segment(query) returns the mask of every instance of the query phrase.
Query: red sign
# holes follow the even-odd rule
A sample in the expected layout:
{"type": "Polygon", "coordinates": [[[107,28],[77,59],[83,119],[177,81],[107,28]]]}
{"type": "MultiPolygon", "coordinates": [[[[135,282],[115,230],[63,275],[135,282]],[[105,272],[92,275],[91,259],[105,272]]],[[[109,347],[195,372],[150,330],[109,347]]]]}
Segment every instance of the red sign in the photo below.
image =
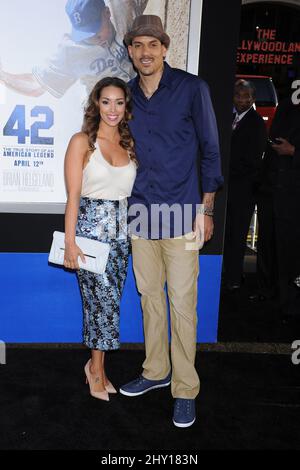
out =
{"type": "Polygon", "coordinates": [[[294,43],[289,43],[280,41],[276,41],[276,30],[262,29],[257,28],[257,40],[242,40],[241,45],[238,49],[237,58],[237,62],[240,64],[247,64],[251,63],[256,64],[284,64],[291,65],[293,64],[294,54],[300,52],[300,42],[294,43]]]}

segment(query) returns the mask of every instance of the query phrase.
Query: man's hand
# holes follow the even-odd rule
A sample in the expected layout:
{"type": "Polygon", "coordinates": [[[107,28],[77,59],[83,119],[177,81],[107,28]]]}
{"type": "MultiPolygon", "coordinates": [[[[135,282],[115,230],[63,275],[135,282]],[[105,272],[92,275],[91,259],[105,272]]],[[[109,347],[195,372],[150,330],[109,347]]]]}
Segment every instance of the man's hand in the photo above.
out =
{"type": "Polygon", "coordinates": [[[211,216],[204,215],[204,240],[205,242],[209,241],[212,237],[213,236],[214,226],[213,217],[211,216]]]}
{"type": "Polygon", "coordinates": [[[204,214],[205,214],[205,210],[206,210],[208,214],[212,213],[210,214],[212,215],[204,215],[204,220],[203,218],[204,230],[204,242],[208,241],[212,238],[214,229],[213,214],[214,207],[215,193],[204,193],[203,195],[203,199],[202,203],[204,206],[204,214]]]}
{"type": "Polygon", "coordinates": [[[204,241],[204,215],[200,213],[197,213],[194,221],[193,228],[197,249],[201,249],[203,247],[204,241]]]}
{"type": "Polygon", "coordinates": [[[199,249],[202,248],[203,244],[211,239],[213,235],[214,225],[213,221],[213,217],[205,215],[198,213],[196,216],[193,227],[193,230],[196,238],[196,242],[199,246],[199,249]]]}
{"type": "Polygon", "coordinates": [[[275,139],[281,142],[280,144],[273,144],[272,147],[278,154],[279,155],[288,155],[293,156],[295,152],[295,146],[294,146],[291,144],[285,139],[280,137],[280,138],[275,139]]]}

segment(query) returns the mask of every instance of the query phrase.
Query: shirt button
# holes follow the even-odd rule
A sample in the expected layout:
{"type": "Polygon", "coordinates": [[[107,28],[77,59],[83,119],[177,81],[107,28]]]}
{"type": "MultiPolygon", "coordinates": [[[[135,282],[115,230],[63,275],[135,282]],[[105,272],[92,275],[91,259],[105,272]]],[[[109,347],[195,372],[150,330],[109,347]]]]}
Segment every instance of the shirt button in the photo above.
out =
{"type": "Polygon", "coordinates": [[[150,152],[153,150],[150,148],[147,150],[150,152]]]}

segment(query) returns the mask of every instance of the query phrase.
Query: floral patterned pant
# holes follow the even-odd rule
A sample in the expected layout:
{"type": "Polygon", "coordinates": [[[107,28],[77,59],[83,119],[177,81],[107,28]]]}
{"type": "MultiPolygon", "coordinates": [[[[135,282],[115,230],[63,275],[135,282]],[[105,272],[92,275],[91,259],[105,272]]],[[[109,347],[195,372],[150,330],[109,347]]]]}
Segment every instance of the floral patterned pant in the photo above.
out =
{"type": "Polygon", "coordinates": [[[82,297],[84,318],[83,333],[83,342],[88,348],[106,351],[120,348],[119,331],[120,301],[127,273],[129,244],[127,233],[127,198],[119,201],[111,200],[93,199],[85,197],[81,197],[76,231],[76,235],[98,240],[110,244],[110,253],[104,274],[95,274],[82,269],[78,270],[77,275],[82,297]]]}

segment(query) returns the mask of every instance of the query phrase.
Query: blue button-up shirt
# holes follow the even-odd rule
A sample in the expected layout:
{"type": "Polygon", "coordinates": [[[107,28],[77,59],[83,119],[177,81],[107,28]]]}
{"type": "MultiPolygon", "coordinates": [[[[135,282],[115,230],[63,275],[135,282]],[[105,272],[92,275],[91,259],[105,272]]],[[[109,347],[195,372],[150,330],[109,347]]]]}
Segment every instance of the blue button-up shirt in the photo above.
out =
{"type": "Polygon", "coordinates": [[[179,69],[173,69],[165,62],[162,77],[158,88],[151,98],[147,99],[139,85],[139,76],[129,82],[132,94],[133,104],[133,120],[129,123],[131,131],[135,141],[136,152],[139,165],[136,179],[129,202],[131,215],[140,213],[134,210],[136,203],[148,209],[148,227],[144,226],[137,229],[132,223],[131,228],[133,232],[146,238],[166,238],[178,236],[192,231],[192,225],[196,212],[196,205],[201,202],[199,184],[199,174],[198,167],[200,167],[200,179],[203,192],[215,192],[223,182],[221,171],[218,133],[215,116],[207,84],[202,80],[195,76],[179,69]],[[179,205],[184,213],[184,208],[188,208],[189,217],[181,217],[179,225],[178,220],[179,215],[171,216],[168,221],[160,221],[157,229],[151,209],[156,208],[165,203],[170,207],[174,205],[179,205]],[[199,166],[199,149],[201,153],[199,166]],[[177,216],[177,223],[173,220],[177,216]]]}

